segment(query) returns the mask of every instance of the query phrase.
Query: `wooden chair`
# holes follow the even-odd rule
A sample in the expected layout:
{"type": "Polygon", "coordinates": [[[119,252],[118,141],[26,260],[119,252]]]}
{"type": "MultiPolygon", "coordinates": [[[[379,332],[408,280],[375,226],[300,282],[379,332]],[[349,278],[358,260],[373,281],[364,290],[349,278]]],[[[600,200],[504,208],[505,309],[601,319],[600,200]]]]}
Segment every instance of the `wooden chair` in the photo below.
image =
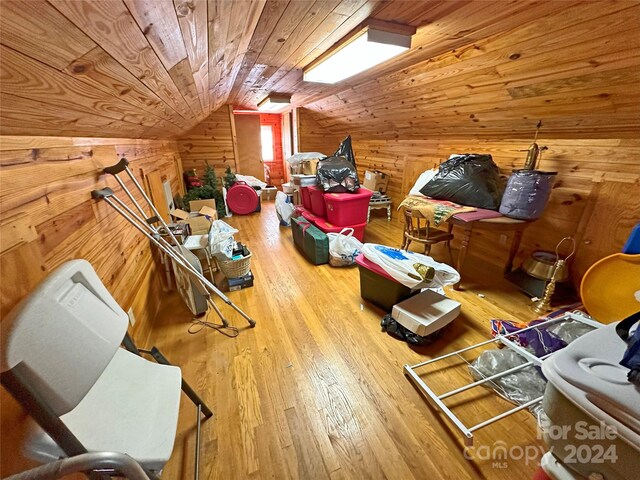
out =
{"type": "Polygon", "coordinates": [[[408,209],[404,209],[405,221],[403,240],[401,249],[408,250],[411,243],[414,241],[424,245],[424,254],[429,255],[431,247],[435,243],[445,242],[450,256],[451,266],[454,262],[450,243],[453,238],[452,230],[453,225],[449,224],[448,231],[440,230],[436,228],[431,228],[429,222],[420,212],[408,209]]]}

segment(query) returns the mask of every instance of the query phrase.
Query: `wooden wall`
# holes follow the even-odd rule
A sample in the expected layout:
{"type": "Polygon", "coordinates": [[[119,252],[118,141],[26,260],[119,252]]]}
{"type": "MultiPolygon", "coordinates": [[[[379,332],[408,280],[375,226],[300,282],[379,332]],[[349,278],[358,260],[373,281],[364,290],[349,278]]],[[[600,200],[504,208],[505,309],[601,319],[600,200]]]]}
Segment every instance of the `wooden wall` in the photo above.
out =
{"type": "MultiPolygon", "coordinates": [[[[580,277],[592,263],[603,256],[620,250],[631,229],[640,219],[640,141],[628,139],[568,139],[540,138],[539,144],[548,146],[549,150],[544,152],[540,167],[547,171],[557,171],[558,175],[549,203],[542,218],[531,225],[524,234],[519,255],[520,259],[535,249],[552,250],[563,236],[575,236],[579,243],[574,271],[576,279],[580,277]],[[595,223],[589,221],[594,208],[602,209],[605,204],[609,206],[610,216],[595,223]]],[[[512,169],[523,167],[526,152],[520,151],[527,148],[532,139],[494,140],[485,139],[397,140],[368,140],[355,137],[354,150],[361,178],[365,169],[378,169],[391,175],[388,191],[396,207],[412,187],[420,173],[437,165],[454,153],[490,153],[505,175],[510,174],[512,169]]],[[[469,254],[487,258],[497,264],[504,264],[507,254],[507,247],[500,245],[500,234],[487,232],[475,232],[469,254]]]]}
{"type": "MultiPolygon", "coordinates": [[[[135,174],[141,179],[141,173],[159,172],[161,176],[170,179],[174,193],[178,188],[178,155],[175,141],[54,137],[6,137],[0,137],[0,212],[1,218],[0,265],[3,282],[0,292],[0,309],[3,317],[50,272],[67,260],[83,257],[92,264],[103,282],[124,310],[133,309],[137,322],[133,331],[136,341],[143,346],[147,340],[152,322],[158,309],[162,286],[160,279],[164,274],[156,265],[148,240],[105,204],[91,199],[90,191],[110,185],[117,194],[119,190],[113,178],[101,174],[103,168],[116,163],[121,156],[126,156],[135,174]]],[[[6,475],[25,465],[18,452],[20,429],[24,414],[3,389],[1,418],[2,436],[2,474],[6,475]]]]}
{"type": "Polygon", "coordinates": [[[236,154],[237,149],[235,127],[231,106],[226,105],[210,115],[203,121],[195,127],[178,138],[177,142],[180,155],[182,159],[184,171],[195,169],[201,176],[207,163],[216,169],[216,173],[222,174],[227,166],[231,166],[232,170],[237,171],[236,154]]]}
{"type": "Polygon", "coordinates": [[[340,143],[346,135],[342,135],[331,130],[319,124],[309,110],[305,108],[297,108],[293,110],[293,125],[294,153],[301,152],[319,152],[329,156],[336,151],[340,143]]]}
{"type": "MultiPolygon", "coordinates": [[[[446,159],[452,153],[491,153],[505,175],[524,164],[525,150],[531,143],[538,119],[543,121],[538,143],[550,147],[543,155],[541,169],[560,172],[546,213],[525,233],[520,256],[537,248],[552,249],[564,235],[575,235],[581,241],[574,269],[578,278],[595,259],[619,250],[632,225],[640,219],[640,168],[638,139],[640,132],[640,35],[636,34],[640,25],[640,4],[636,2],[564,2],[521,3],[523,10],[504,18],[499,3],[469,2],[457,9],[458,17],[442,16],[442,21],[419,23],[412,49],[392,64],[374,68],[379,74],[341,82],[310,99],[304,114],[314,119],[300,123],[301,137],[315,139],[352,134],[359,169],[376,168],[391,174],[389,192],[397,206],[420,172],[446,159]],[[437,45],[445,36],[455,44],[451,49],[434,54],[427,39],[431,32],[437,45]],[[510,27],[492,31],[489,19],[493,9],[501,21],[511,22],[510,27]],[[603,212],[603,205],[610,205],[611,217],[599,215],[597,223],[590,218],[593,212],[603,212]],[[456,29],[461,29],[461,37],[455,38],[456,29]]],[[[498,236],[477,233],[469,252],[501,263],[507,253],[498,236]]],[[[434,11],[424,10],[424,20],[445,4],[433,5],[434,11]]],[[[402,6],[394,3],[376,17],[386,18],[383,13],[402,6]]]]}

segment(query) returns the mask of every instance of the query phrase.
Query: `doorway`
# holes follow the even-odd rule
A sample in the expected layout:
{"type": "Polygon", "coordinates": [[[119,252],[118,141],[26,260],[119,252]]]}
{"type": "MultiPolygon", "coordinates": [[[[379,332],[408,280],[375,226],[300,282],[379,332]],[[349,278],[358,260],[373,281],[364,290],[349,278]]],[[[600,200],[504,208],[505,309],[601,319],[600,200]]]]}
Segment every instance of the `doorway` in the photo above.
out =
{"type": "Polygon", "coordinates": [[[283,150],[282,137],[282,114],[259,114],[260,121],[262,148],[262,157],[265,167],[265,171],[268,175],[267,183],[280,188],[284,180],[283,150]]]}
{"type": "Polygon", "coordinates": [[[253,176],[265,182],[265,171],[262,154],[260,115],[256,114],[241,114],[235,113],[234,116],[237,144],[237,173],[244,175],[253,176]]]}

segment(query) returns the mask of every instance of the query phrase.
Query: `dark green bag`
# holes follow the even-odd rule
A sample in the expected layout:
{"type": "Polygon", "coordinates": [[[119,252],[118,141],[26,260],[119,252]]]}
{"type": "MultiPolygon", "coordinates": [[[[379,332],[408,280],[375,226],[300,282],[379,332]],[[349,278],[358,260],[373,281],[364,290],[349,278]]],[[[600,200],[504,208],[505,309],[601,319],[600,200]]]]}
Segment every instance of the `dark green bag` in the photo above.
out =
{"type": "Polygon", "coordinates": [[[302,217],[293,218],[291,223],[294,242],[299,250],[300,250],[308,261],[315,265],[326,264],[329,260],[329,243],[327,235],[302,217]]]}

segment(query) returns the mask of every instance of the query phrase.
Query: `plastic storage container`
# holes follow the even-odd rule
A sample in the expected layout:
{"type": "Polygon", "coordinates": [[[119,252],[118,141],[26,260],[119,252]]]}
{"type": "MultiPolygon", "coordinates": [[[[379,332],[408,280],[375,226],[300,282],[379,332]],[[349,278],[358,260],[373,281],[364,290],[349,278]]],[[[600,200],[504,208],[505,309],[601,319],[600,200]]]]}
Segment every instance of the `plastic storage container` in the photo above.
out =
{"type": "Polygon", "coordinates": [[[327,214],[325,204],[325,195],[323,191],[317,187],[309,186],[307,189],[309,193],[310,199],[310,209],[313,214],[317,216],[325,219],[327,214]]]}
{"type": "Polygon", "coordinates": [[[369,204],[373,192],[365,188],[361,188],[353,193],[328,193],[324,195],[324,200],[326,207],[326,217],[329,222],[337,226],[345,226],[366,223],[369,204]]]}
{"type": "Polygon", "coordinates": [[[322,220],[318,217],[309,211],[305,210],[301,212],[302,216],[311,223],[315,225],[318,220],[322,220]]]}
{"type": "Polygon", "coordinates": [[[303,186],[316,186],[316,175],[295,174],[291,176],[294,185],[303,186]]]}
{"type": "Polygon", "coordinates": [[[303,207],[308,210],[311,210],[311,199],[309,189],[309,187],[303,186],[301,187],[300,188],[301,198],[303,207]]]}
{"type": "Polygon", "coordinates": [[[364,234],[367,223],[366,222],[359,224],[344,226],[340,226],[334,225],[326,221],[326,220],[315,217],[312,221],[319,229],[326,233],[339,233],[345,228],[353,228],[354,232],[353,236],[362,242],[363,242],[364,234]]]}
{"type": "Polygon", "coordinates": [[[355,258],[359,268],[361,297],[366,300],[377,306],[386,312],[390,312],[394,305],[420,292],[420,289],[413,290],[397,282],[391,277],[381,268],[364,257],[361,253],[355,258]]]}
{"type": "Polygon", "coordinates": [[[640,415],[640,403],[638,399],[638,390],[627,378],[629,369],[619,364],[627,348],[616,332],[616,324],[610,324],[585,334],[542,362],[542,372],[548,381],[542,402],[542,406],[549,420],[543,435],[544,441],[552,450],[561,465],[570,469],[575,478],[629,479],[638,477],[638,460],[640,452],[640,434],[638,428],[638,419],[640,415]],[[615,461],[603,459],[595,455],[596,451],[613,452],[615,461]],[[584,461],[578,461],[571,453],[585,451],[584,461]],[[563,432],[563,435],[552,435],[551,432],[563,432]],[[592,472],[600,473],[597,478],[592,472]]]}

